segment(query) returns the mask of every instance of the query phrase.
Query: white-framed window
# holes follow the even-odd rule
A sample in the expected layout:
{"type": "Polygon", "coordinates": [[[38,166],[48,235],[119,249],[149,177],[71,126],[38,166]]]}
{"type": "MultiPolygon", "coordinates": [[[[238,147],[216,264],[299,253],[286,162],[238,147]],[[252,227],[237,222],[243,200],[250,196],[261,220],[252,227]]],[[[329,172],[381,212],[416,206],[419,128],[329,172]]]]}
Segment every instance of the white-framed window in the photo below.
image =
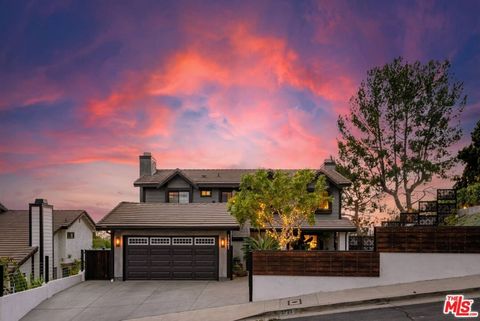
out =
{"type": "Polygon", "coordinates": [[[149,243],[148,237],[129,237],[128,240],[128,245],[148,245],[149,243]]]}
{"type": "Polygon", "coordinates": [[[195,245],[215,245],[215,237],[195,237],[195,245]]]}
{"type": "Polygon", "coordinates": [[[168,237],[150,237],[150,245],[170,245],[171,243],[171,239],[168,237]]]}
{"type": "Polygon", "coordinates": [[[172,244],[175,245],[193,245],[193,238],[191,237],[173,237],[172,240],[172,244]]]}

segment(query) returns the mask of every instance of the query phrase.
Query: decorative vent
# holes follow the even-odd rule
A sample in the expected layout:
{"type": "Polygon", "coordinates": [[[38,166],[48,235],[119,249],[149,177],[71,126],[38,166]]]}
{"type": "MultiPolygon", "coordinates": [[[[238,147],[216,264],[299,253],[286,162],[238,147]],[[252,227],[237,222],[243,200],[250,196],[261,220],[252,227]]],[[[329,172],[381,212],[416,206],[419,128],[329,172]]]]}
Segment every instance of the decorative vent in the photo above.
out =
{"type": "Polygon", "coordinates": [[[172,240],[172,244],[175,245],[193,245],[193,238],[191,237],[173,237],[172,240]]]}
{"type": "Polygon", "coordinates": [[[215,237],[196,237],[195,240],[195,245],[215,245],[215,237]]]}
{"type": "Polygon", "coordinates": [[[129,237],[128,240],[128,245],[147,245],[149,244],[148,237],[129,237]]]}
{"type": "Polygon", "coordinates": [[[171,239],[168,237],[150,237],[150,245],[170,245],[171,243],[171,239]]]}

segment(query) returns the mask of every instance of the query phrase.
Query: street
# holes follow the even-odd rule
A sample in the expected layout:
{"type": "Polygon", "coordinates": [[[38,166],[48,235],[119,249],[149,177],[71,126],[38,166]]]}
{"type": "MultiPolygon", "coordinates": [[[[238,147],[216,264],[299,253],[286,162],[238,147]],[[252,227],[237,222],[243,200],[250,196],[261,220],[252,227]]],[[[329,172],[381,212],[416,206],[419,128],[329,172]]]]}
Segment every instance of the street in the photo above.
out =
{"type": "MultiPolygon", "coordinates": [[[[288,319],[294,321],[344,321],[348,320],[363,321],[381,321],[385,320],[394,321],[404,321],[419,320],[426,321],[449,320],[457,320],[460,318],[455,318],[452,314],[446,315],[443,314],[443,307],[444,301],[440,302],[426,303],[421,304],[398,306],[393,306],[382,308],[347,312],[331,314],[326,314],[314,316],[310,316],[288,319]]],[[[480,298],[474,298],[473,311],[480,311],[480,298]]],[[[468,320],[479,319],[477,318],[462,318],[460,319],[468,320]]]]}

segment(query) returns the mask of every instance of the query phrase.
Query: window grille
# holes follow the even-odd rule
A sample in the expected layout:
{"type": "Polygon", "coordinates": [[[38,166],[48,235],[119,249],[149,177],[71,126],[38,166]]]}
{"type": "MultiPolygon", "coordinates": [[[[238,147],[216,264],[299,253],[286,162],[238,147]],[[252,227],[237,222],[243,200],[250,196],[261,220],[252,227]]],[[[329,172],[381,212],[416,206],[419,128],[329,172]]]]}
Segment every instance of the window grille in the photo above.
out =
{"type": "Polygon", "coordinates": [[[128,240],[128,245],[147,245],[149,244],[148,237],[129,237],[128,240]]]}
{"type": "Polygon", "coordinates": [[[196,237],[195,240],[195,245],[215,245],[215,237],[196,237]]]}
{"type": "Polygon", "coordinates": [[[150,245],[170,245],[171,243],[171,241],[169,237],[151,237],[150,240],[150,245]]]}
{"type": "Polygon", "coordinates": [[[173,238],[172,239],[172,244],[175,245],[193,245],[193,238],[189,237],[175,237],[173,238]]]}

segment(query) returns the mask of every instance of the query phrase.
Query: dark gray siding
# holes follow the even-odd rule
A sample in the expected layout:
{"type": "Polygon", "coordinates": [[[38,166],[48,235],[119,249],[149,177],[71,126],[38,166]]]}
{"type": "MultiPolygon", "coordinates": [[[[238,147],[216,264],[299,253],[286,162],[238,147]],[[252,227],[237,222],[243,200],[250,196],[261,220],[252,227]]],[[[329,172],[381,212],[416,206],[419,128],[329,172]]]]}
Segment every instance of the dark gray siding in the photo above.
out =
{"type": "Polygon", "coordinates": [[[154,188],[145,188],[144,190],[145,198],[145,202],[165,202],[165,189],[163,188],[158,188],[160,189],[154,188]]]}

